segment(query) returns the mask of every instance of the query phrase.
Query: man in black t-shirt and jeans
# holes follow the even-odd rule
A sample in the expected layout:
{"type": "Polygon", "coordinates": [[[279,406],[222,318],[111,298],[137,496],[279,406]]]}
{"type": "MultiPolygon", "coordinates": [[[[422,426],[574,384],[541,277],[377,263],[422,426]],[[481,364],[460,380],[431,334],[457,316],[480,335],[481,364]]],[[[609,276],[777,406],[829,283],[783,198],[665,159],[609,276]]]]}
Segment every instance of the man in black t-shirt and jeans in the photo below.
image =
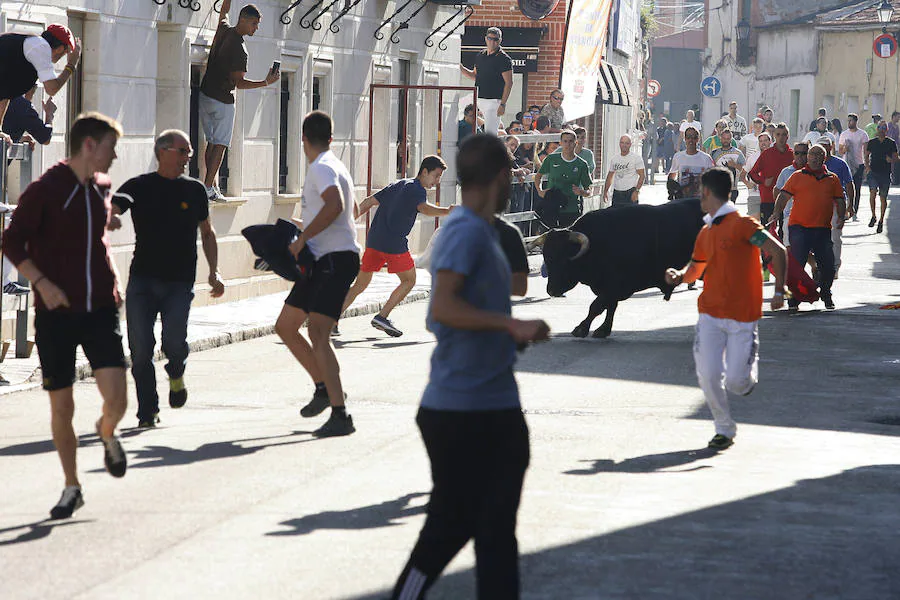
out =
{"type": "Polygon", "coordinates": [[[135,248],[126,295],[127,330],[138,401],[138,427],[153,428],[158,422],[159,405],[153,361],[155,344],[154,327],[158,314],[162,322],[162,348],[168,360],[165,368],[169,377],[169,403],[172,408],[181,408],[188,399],[183,377],[188,354],[187,329],[189,312],[194,293],[197,258],[196,240],[199,226],[203,250],[211,271],[208,280],[213,298],[224,295],[224,285],[217,268],[217,245],[215,232],[210,222],[206,190],[201,182],[183,174],[193,152],[187,134],[179,130],[166,130],[156,139],[154,149],[159,165],[157,171],[130,179],[121,186],[113,197],[113,215],[123,214],[130,209],[136,237],[135,248]]]}
{"type": "Polygon", "coordinates": [[[463,75],[474,80],[478,90],[478,108],[483,112],[485,121],[484,132],[497,136],[500,123],[500,117],[504,115],[507,100],[512,88],[512,62],[510,56],[501,48],[502,32],[498,27],[487,28],[486,37],[486,48],[477,55],[473,70],[460,65],[460,69],[463,75]]]}
{"type": "Polygon", "coordinates": [[[887,199],[891,182],[891,173],[892,163],[899,161],[896,141],[886,136],[887,132],[887,123],[881,119],[876,126],[877,135],[867,143],[864,154],[865,172],[870,192],[870,204],[872,216],[868,226],[873,228],[876,224],[875,200],[876,194],[880,195],[881,201],[880,220],[877,220],[877,233],[881,233],[887,206],[887,199]]]}

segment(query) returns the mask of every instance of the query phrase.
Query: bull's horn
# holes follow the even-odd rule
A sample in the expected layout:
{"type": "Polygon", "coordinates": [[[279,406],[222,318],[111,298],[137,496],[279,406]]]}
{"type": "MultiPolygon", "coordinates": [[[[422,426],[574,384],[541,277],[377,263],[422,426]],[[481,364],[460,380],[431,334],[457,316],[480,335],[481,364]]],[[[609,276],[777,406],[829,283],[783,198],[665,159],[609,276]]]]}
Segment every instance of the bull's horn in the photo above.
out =
{"type": "Polygon", "coordinates": [[[585,254],[589,249],[589,245],[590,245],[588,237],[583,233],[572,231],[570,230],[568,233],[570,240],[577,242],[580,246],[579,251],[569,260],[576,260],[585,254]]]}
{"type": "Polygon", "coordinates": [[[546,240],[547,236],[549,232],[545,232],[531,241],[527,245],[527,250],[531,251],[532,250],[538,247],[542,247],[546,240]]]}

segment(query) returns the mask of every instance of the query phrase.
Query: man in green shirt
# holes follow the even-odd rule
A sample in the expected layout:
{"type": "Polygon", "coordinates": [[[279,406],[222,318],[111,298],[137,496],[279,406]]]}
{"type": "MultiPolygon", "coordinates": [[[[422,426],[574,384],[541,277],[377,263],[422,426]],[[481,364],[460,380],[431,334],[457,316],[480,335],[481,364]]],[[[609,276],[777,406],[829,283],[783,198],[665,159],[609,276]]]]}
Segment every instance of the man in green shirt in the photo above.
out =
{"type": "Polygon", "coordinates": [[[882,120],[882,116],[877,113],[872,115],[873,122],[865,126],[864,130],[868,135],[870,140],[877,137],[877,129],[878,123],[882,120]]]}
{"type": "MultiPolygon", "coordinates": [[[[585,147],[586,139],[586,128],[579,126],[572,128],[576,136],[575,154],[586,161],[590,169],[590,173],[593,178],[593,173],[596,168],[595,158],[593,151],[585,147]]],[[[562,154],[562,147],[560,146],[552,153],[557,154],[562,154]]]]}
{"type": "Polygon", "coordinates": [[[561,154],[549,154],[542,163],[538,173],[547,176],[548,188],[543,191],[540,181],[536,181],[536,189],[542,200],[541,212],[544,224],[551,227],[568,227],[581,215],[583,204],[582,198],[589,195],[592,182],[590,167],[586,161],[575,154],[576,134],[571,130],[564,130],[560,135],[561,154]]]}

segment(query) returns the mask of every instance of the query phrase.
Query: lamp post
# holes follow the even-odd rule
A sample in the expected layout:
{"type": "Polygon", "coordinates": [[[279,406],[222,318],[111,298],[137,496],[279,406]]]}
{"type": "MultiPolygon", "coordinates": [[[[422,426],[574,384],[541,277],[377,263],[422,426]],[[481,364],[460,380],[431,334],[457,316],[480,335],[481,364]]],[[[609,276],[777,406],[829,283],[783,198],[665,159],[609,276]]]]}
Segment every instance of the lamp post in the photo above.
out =
{"type": "Polygon", "coordinates": [[[736,26],[736,35],[738,43],[738,60],[741,64],[746,61],[749,53],[748,48],[751,26],[747,19],[743,18],[736,26]]]}
{"type": "Polygon", "coordinates": [[[892,4],[887,0],[883,0],[882,5],[876,10],[879,22],[883,25],[882,29],[883,33],[887,33],[887,26],[891,21],[894,10],[892,4]]]}

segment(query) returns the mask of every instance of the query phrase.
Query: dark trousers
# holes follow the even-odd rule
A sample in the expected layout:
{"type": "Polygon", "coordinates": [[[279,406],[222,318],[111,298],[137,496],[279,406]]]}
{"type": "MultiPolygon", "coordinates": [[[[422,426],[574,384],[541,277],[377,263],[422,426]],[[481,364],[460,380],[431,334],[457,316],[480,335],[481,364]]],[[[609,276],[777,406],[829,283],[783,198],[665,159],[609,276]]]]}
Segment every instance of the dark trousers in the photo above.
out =
{"type": "Polygon", "coordinates": [[[168,360],[165,369],[170,379],[183,377],[189,352],[187,340],[187,329],[190,306],[194,296],[193,283],[164,281],[154,278],[132,275],[129,280],[126,295],[127,332],[132,363],[132,374],[135,381],[138,401],[138,411],[137,416],[139,420],[151,420],[158,411],[159,405],[153,361],[156,341],[154,331],[157,315],[162,319],[161,346],[168,360]]]}
{"type": "Polygon", "coordinates": [[[518,545],[515,534],[517,514],[525,472],[530,458],[527,426],[520,409],[477,412],[439,411],[421,408],[416,419],[431,463],[433,485],[425,523],[409,560],[397,582],[392,599],[422,598],[447,565],[469,540],[475,538],[477,597],[482,600],[519,599],[518,545]]]}
{"type": "Polygon", "coordinates": [[[861,190],[865,167],[864,165],[859,165],[853,175],[853,181],[855,189],[855,196],[853,209],[853,213],[856,214],[858,210],[860,200],[861,190]]]}
{"type": "Polygon", "coordinates": [[[631,188],[627,190],[613,190],[611,207],[629,206],[634,204],[632,201],[632,196],[636,188],[631,188]]]}
{"type": "Polygon", "coordinates": [[[800,265],[805,265],[810,251],[814,254],[819,275],[819,281],[820,293],[823,299],[830,297],[835,271],[835,260],[830,228],[808,228],[792,224],[789,228],[791,246],[790,251],[800,265]]]}

